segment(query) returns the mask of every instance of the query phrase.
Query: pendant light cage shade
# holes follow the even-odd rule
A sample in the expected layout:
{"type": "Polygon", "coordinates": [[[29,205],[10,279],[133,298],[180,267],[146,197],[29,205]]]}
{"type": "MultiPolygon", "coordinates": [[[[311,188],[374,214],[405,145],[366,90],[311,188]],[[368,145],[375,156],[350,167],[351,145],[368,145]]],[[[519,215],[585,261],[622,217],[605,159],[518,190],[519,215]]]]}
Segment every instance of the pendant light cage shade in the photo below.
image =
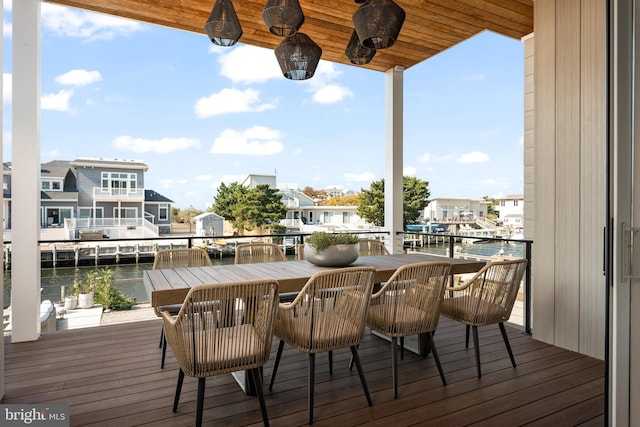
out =
{"type": "Polygon", "coordinates": [[[231,0],[216,0],[212,10],[206,23],[204,28],[209,38],[214,44],[222,46],[232,46],[239,40],[242,35],[243,31],[234,8],[231,0]]]}
{"type": "Polygon", "coordinates": [[[352,19],[361,44],[365,47],[372,49],[382,49],[391,47],[396,41],[398,37],[406,16],[405,11],[399,6],[391,0],[367,0],[361,7],[354,12],[352,19]]]}
{"type": "Polygon", "coordinates": [[[376,53],[376,49],[371,49],[363,46],[360,42],[357,34],[355,30],[354,30],[346,48],[345,53],[348,58],[352,64],[359,65],[363,65],[367,64],[372,60],[376,53]]]}
{"type": "Polygon", "coordinates": [[[285,37],[294,35],[300,28],[304,21],[304,16],[298,0],[268,0],[262,13],[262,18],[266,26],[271,33],[278,36],[285,37]]]}
{"type": "Polygon", "coordinates": [[[297,33],[292,36],[285,38],[275,49],[275,54],[284,77],[293,80],[303,80],[311,78],[314,74],[323,50],[304,33],[297,33]]]}

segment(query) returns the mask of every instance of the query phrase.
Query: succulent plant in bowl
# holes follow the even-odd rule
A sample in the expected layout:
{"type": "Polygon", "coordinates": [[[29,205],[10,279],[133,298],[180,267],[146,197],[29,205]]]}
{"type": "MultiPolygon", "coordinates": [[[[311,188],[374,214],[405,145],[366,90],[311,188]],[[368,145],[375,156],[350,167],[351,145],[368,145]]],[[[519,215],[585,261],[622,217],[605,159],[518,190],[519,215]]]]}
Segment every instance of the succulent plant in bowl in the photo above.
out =
{"type": "Polygon", "coordinates": [[[314,264],[322,266],[340,267],[348,265],[357,260],[359,253],[359,237],[356,235],[344,233],[315,232],[305,240],[304,258],[314,264]]]}

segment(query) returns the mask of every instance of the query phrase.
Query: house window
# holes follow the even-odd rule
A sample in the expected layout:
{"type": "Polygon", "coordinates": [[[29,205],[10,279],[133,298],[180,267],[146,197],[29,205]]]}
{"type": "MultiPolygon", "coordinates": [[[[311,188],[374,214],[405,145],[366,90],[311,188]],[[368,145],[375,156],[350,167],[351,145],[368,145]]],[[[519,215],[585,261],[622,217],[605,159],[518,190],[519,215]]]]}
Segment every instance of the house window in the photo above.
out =
{"type": "Polygon", "coordinates": [[[159,205],[159,211],[158,215],[159,217],[158,219],[162,221],[167,221],[168,219],[168,215],[169,209],[167,204],[163,204],[159,205]]]}
{"type": "Polygon", "coordinates": [[[103,190],[110,190],[114,194],[125,194],[129,191],[128,189],[134,190],[137,189],[137,175],[133,174],[108,172],[102,172],[101,177],[101,185],[103,190]]]}
{"type": "Polygon", "coordinates": [[[44,191],[61,191],[62,189],[62,181],[58,180],[42,180],[41,183],[41,189],[44,191]]]}
{"type": "Polygon", "coordinates": [[[517,207],[519,203],[518,203],[519,201],[518,200],[514,200],[513,202],[513,206],[517,207]]]}
{"type": "Polygon", "coordinates": [[[79,212],[78,216],[81,218],[102,218],[104,217],[103,212],[103,208],[101,207],[95,208],[95,216],[94,213],[94,209],[90,207],[80,207],[78,212],[79,212]]]}
{"type": "Polygon", "coordinates": [[[351,223],[352,217],[353,217],[353,213],[351,212],[343,212],[342,216],[342,220],[343,224],[347,224],[351,223]]]}
{"type": "Polygon", "coordinates": [[[125,219],[137,219],[138,217],[138,209],[136,208],[114,208],[113,213],[114,211],[114,218],[125,219]]]}
{"type": "Polygon", "coordinates": [[[501,200],[500,202],[500,206],[506,206],[506,202],[505,200],[501,200]]]}

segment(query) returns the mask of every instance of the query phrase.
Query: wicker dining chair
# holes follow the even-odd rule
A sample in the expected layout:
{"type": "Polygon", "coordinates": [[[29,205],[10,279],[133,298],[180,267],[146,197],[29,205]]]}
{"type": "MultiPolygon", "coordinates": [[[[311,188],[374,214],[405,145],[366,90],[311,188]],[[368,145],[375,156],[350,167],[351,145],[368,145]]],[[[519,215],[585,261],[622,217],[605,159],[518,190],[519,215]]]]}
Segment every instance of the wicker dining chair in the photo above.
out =
{"type": "Polygon", "coordinates": [[[274,326],[274,333],[280,340],[269,387],[272,389],[285,342],[294,348],[309,355],[308,380],[308,418],[310,425],[313,421],[313,409],[315,366],[315,354],[350,347],[368,404],[372,403],[358,355],[357,347],[363,341],[364,335],[366,314],[371,295],[375,271],[374,267],[348,267],[339,269],[323,271],[315,274],[307,282],[293,302],[289,303],[280,303],[274,326]]]}
{"type": "MultiPolygon", "coordinates": [[[[235,264],[261,263],[270,262],[278,262],[287,261],[286,255],[280,246],[276,244],[266,243],[258,243],[252,243],[242,244],[236,247],[235,256],[235,264]]],[[[280,293],[280,302],[290,302],[297,296],[297,292],[280,293]]]]}
{"type": "Polygon", "coordinates": [[[516,364],[503,323],[509,319],[528,261],[524,259],[491,262],[484,267],[471,279],[461,285],[447,288],[441,308],[441,314],[466,325],[466,347],[468,348],[470,328],[472,330],[478,378],[482,377],[481,372],[478,333],[478,327],[497,323],[499,327],[513,367],[515,368],[516,364]]]}
{"type": "MultiPolygon", "coordinates": [[[[174,268],[204,266],[211,266],[212,262],[206,250],[201,248],[181,248],[175,249],[160,250],[156,253],[152,269],[174,268]]],[[[173,304],[159,307],[155,311],[157,316],[161,317],[162,311],[169,311],[172,315],[176,315],[183,304],[173,304]]],[[[162,349],[161,364],[161,368],[164,368],[166,353],[166,348],[167,344],[164,335],[164,326],[161,331],[160,341],[159,345],[162,349]]]]}
{"type": "Polygon", "coordinates": [[[450,273],[451,264],[447,262],[423,262],[414,264],[408,264],[399,268],[377,293],[372,295],[367,317],[366,325],[372,329],[391,338],[393,395],[396,399],[398,395],[398,361],[397,338],[411,335],[426,334],[427,342],[432,353],[443,384],[447,385],[437,352],[433,337],[440,315],[440,309],[446,284],[450,273]]]}
{"type": "Polygon", "coordinates": [[[174,353],[180,367],[172,412],[177,412],[180,394],[185,374],[198,379],[196,426],[201,426],[206,378],[213,376],[244,370],[250,370],[260,404],[264,425],[268,426],[269,422],[263,394],[260,368],[268,361],[270,355],[273,331],[273,322],[278,300],[278,282],[272,279],[260,279],[249,281],[197,285],[190,289],[181,308],[175,317],[167,311],[162,312],[166,338],[174,353]]]}
{"type": "Polygon", "coordinates": [[[258,263],[271,262],[288,261],[282,249],[279,245],[270,243],[249,243],[238,245],[235,250],[235,264],[258,263]]]}
{"type": "Polygon", "coordinates": [[[383,241],[372,239],[359,239],[359,256],[368,256],[389,255],[389,252],[385,246],[383,241]]]}

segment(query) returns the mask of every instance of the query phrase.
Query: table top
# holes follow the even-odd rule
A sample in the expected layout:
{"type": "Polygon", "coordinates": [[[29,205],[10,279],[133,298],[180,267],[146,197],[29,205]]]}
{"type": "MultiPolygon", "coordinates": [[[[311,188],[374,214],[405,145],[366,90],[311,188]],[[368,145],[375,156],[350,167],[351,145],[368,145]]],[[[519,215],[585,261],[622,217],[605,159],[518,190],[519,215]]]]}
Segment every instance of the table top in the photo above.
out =
{"type": "MultiPolygon", "coordinates": [[[[299,291],[314,273],[335,268],[318,266],[304,260],[293,261],[247,264],[236,264],[168,269],[148,270],[143,273],[144,285],[153,307],[165,305],[182,303],[191,287],[198,284],[209,283],[218,283],[267,278],[276,279],[279,283],[279,293],[299,291]]],[[[486,264],[482,261],[459,259],[419,253],[421,254],[405,254],[359,257],[351,266],[374,266],[376,270],[375,282],[382,282],[388,280],[399,267],[406,264],[429,261],[446,261],[452,263],[451,274],[472,273],[478,271],[486,264]]]]}

